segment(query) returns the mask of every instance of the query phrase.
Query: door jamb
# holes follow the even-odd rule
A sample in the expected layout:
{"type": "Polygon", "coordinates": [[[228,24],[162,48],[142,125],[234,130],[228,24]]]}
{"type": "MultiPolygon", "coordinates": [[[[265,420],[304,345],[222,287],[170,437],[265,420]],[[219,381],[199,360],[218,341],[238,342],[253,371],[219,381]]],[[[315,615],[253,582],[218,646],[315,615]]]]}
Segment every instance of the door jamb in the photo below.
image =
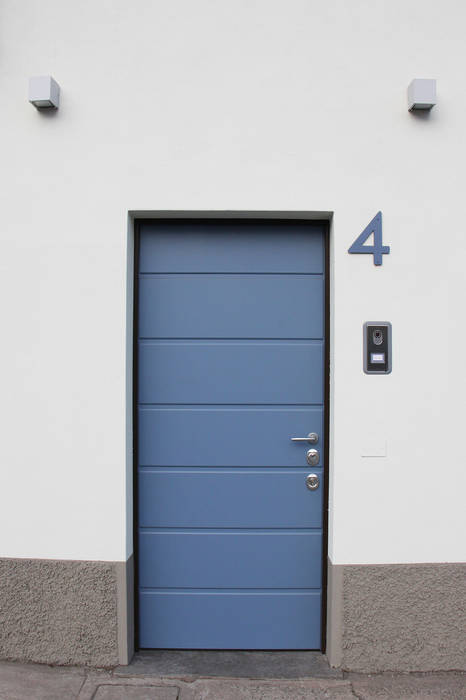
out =
{"type": "Polygon", "coordinates": [[[129,211],[129,229],[134,241],[132,281],[132,395],[131,408],[132,430],[132,446],[133,506],[132,510],[133,552],[134,556],[129,559],[134,567],[134,586],[133,601],[128,600],[128,609],[134,611],[134,650],[139,651],[138,568],[139,555],[138,546],[138,500],[137,495],[138,476],[137,472],[138,458],[138,442],[137,437],[138,417],[137,413],[138,397],[138,349],[137,326],[139,309],[138,284],[140,225],[147,220],[180,220],[207,219],[251,221],[278,221],[321,221],[324,225],[324,264],[325,280],[324,301],[325,305],[324,324],[325,351],[324,358],[324,431],[325,435],[324,452],[323,534],[322,565],[321,638],[321,653],[325,654],[327,646],[327,578],[329,501],[330,441],[330,348],[331,335],[330,314],[331,291],[330,268],[330,227],[334,212],[326,211],[214,211],[176,211],[172,210],[160,211],[129,211]]]}

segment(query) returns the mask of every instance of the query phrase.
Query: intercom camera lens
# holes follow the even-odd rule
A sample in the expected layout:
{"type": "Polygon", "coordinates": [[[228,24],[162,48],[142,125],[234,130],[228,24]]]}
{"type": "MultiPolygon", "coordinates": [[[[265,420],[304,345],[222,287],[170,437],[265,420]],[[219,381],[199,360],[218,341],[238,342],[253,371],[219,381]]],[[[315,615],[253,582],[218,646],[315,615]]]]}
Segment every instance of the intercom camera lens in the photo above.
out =
{"type": "Polygon", "coordinates": [[[375,330],[373,333],[373,341],[375,345],[379,345],[382,344],[383,340],[383,334],[381,330],[375,330]]]}

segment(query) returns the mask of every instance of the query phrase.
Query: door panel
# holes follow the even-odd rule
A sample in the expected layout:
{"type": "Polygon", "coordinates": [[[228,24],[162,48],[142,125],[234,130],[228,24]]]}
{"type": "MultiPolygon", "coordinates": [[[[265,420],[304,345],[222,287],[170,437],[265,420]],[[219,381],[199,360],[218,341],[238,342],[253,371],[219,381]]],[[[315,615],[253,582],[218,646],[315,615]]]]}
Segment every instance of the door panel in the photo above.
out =
{"type": "Polygon", "coordinates": [[[147,222],[141,225],[138,285],[138,548],[139,642],[141,647],[181,648],[310,649],[319,647],[322,567],[324,359],[324,239],[322,223],[197,221],[193,222],[147,222]],[[291,442],[291,436],[305,436],[310,432],[318,432],[319,463],[314,467],[307,466],[306,453],[311,444],[291,442]],[[320,487],[312,492],[306,486],[306,477],[311,471],[320,477],[320,487]]]}
{"type": "MultiPolygon", "coordinates": [[[[144,528],[304,528],[321,528],[322,489],[311,492],[302,487],[310,468],[297,470],[274,470],[272,474],[269,469],[254,470],[237,468],[233,470],[197,469],[143,470],[140,475],[140,485],[141,493],[139,507],[140,526],[144,528]]],[[[313,467],[312,471],[322,478],[322,467],[313,467]]]]}
{"type": "Polygon", "coordinates": [[[290,441],[291,436],[306,436],[310,431],[323,435],[323,410],[321,406],[251,407],[244,406],[224,407],[192,406],[188,408],[175,406],[166,407],[142,406],[139,410],[139,461],[141,466],[149,466],[248,467],[260,466],[269,467],[303,467],[303,446],[290,441]]]}
{"type": "Polygon", "coordinates": [[[189,531],[165,532],[143,532],[140,541],[140,554],[146,564],[141,574],[139,582],[142,588],[218,588],[261,589],[288,588],[292,589],[309,588],[320,588],[321,568],[313,566],[314,559],[321,560],[321,532],[293,531],[277,534],[273,532],[240,532],[236,531],[222,532],[212,530],[208,532],[189,531]]]}
{"type": "Polygon", "coordinates": [[[194,337],[215,338],[291,338],[302,339],[323,338],[323,309],[321,304],[323,279],[321,275],[187,275],[151,275],[141,278],[140,331],[141,337],[160,338],[190,338],[194,337]]]}
{"type": "Polygon", "coordinates": [[[252,222],[191,221],[187,222],[144,222],[140,243],[140,273],[211,273],[215,274],[230,273],[236,274],[247,273],[274,274],[278,273],[299,274],[323,274],[324,262],[322,224],[317,222],[252,222]],[[176,239],[172,236],[176,227],[176,239]]]}
{"type": "Polygon", "coordinates": [[[321,341],[240,341],[180,342],[158,341],[141,341],[139,351],[139,370],[140,376],[139,393],[140,403],[207,404],[303,404],[321,403],[323,398],[323,345],[321,341]]]}
{"type": "Polygon", "coordinates": [[[321,591],[291,592],[282,591],[262,593],[201,591],[197,592],[142,591],[140,598],[140,637],[158,648],[211,649],[225,648],[225,630],[228,630],[228,644],[231,649],[315,649],[320,647],[321,591]]]}

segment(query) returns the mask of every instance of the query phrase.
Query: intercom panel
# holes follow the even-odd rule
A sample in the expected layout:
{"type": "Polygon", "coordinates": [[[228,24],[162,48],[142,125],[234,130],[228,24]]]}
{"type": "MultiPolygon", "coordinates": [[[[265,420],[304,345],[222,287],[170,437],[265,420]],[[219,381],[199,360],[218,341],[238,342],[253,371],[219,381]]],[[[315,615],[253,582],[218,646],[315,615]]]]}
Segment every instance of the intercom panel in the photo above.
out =
{"type": "Polygon", "coordinates": [[[387,374],[391,372],[392,368],[392,344],[391,340],[392,330],[391,322],[366,322],[363,327],[364,331],[364,349],[363,368],[365,373],[370,374],[387,374]]]}

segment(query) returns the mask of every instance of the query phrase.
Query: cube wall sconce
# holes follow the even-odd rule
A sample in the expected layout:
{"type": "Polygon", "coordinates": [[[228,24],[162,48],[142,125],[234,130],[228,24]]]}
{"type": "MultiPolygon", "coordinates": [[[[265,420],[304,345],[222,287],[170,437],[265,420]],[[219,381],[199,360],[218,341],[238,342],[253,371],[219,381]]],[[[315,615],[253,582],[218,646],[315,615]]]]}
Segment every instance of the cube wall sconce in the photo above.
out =
{"type": "Polygon", "coordinates": [[[59,105],[60,88],[56,81],[50,76],[36,76],[29,79],[29,102],[39,109],[44,109],[51,108],[58,109],[59,105]]]}
{"type": "Polygon", "coordinates": [[[411,82],[408,87],[408,107],[409,111],[420,110],[430,110],[436,103],[436,79],[418,79],[411,80],[411,82]]]}

